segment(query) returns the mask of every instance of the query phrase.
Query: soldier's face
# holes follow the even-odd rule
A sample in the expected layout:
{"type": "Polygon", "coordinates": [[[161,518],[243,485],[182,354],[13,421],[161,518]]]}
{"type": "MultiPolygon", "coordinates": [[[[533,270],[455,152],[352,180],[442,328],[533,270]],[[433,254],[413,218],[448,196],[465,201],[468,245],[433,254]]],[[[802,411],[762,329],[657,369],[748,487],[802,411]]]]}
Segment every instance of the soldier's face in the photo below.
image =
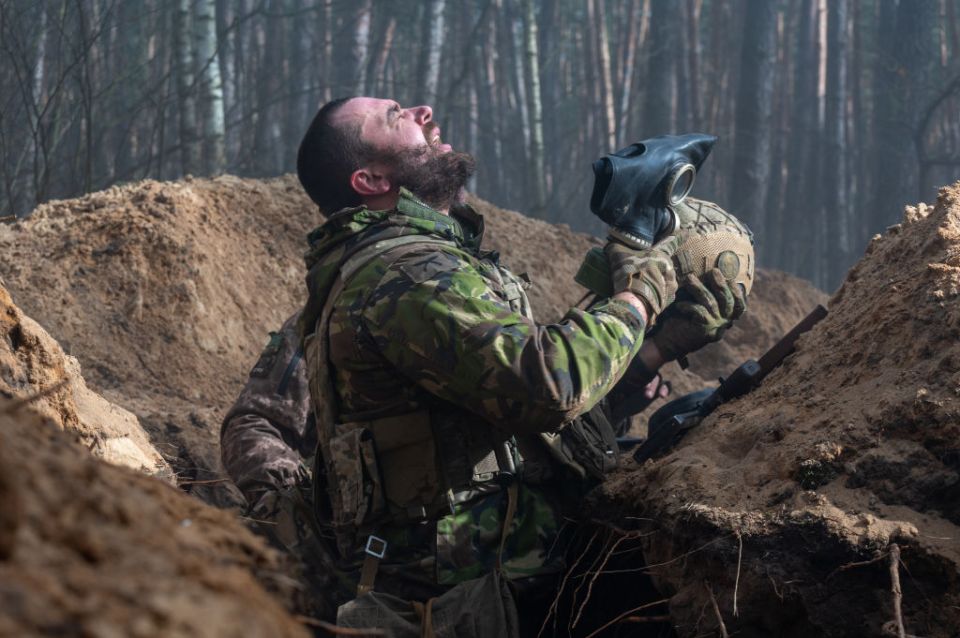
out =
{"type": "Polygon", "coordinates": [[[369,167],[371,175],[381,175],[392,191],[404,186],[437,210],[446,210],[462,196],[462,190],[474,171],[475,161],[470,155],[453,151],[451,145],[441,142],[440,129],[433,121],[431,106],[404,108],[392,100],[364,97],[358,97],[348,101],[337,111],[332,123],[355,127],[365,145],[374,151],[369,167]]]}
{"type": "Polygon", "coordinates": [[[365,97],[357,97],[348,101],[335,113],[334,122],[357,126],[362,140],[374,149],[388,153],[394,153],[417,148],[428,148],[436,152],[445,153],[453,150],[451,146],[441,141],[439,126],[432,119],[433,113],[432,108],[426,105],[404,108],[393,100],[365,97]]]}

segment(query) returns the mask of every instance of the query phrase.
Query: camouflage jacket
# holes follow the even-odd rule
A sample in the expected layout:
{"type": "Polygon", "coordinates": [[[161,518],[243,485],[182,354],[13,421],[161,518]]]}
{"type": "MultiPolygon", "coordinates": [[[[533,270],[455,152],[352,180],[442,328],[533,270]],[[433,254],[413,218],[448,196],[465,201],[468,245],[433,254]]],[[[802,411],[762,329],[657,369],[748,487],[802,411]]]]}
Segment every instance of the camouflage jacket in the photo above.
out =
{"type": "Polygon", "coordinates": [[[308,416],[310,412],[309,392],[297,328],[299,310],[283,324],[279,331],[271,332],[269,341],[250,373],[247,382],[222,423],[220,435],[222,461],[230,477],[243,493],[248,503],[253,506],[265,491],[290,487],[307,476],[301,459],[311,457],[315,451],[316,437],[308,416]]]}
{"type": "MultiPolygon", "coordinates": [[[[437,213],[403,190],[396,209],[376,212],[362,207],[340,211],[308,236],[311,247],[306,256],[309,299],[300,324],[304,335],[312,333],[345,257],[380,240],[406,236],[445,241],[448,245],[410,244],[399,257],[375,256],[351,273],[333,304],[329,326],[329,352],[339,423],[404,412],[439,404],[456,413],[466,432],[486,432],[495,438],[523,437],[558,430],[596,404],[619,379],[640,347],[645,328],[641,316],[629,305],[611,299],[586,311],[572,309],[558,324],[539,325],[522,309],[525,299],[517,278],[499,264],[496,252],[481,252],[482,219],[469,209],[459,210],[457,218],[437,213]]],[[[460,503],[452,514],[424,524],[388,526],[376,532],[391,543],[380,574],[420,572],[426,581],[450,585],[492,570],[506,503],[502,490],[460,503]]],[[[508,577],[538,574],[549,567],[549,551],[558,531],[558,517],[542,487],[523,483],[517,511],[504,553],[504,570],[508,577]]],[[[308,369],[326,363],[308,360],[308,369]]]]}

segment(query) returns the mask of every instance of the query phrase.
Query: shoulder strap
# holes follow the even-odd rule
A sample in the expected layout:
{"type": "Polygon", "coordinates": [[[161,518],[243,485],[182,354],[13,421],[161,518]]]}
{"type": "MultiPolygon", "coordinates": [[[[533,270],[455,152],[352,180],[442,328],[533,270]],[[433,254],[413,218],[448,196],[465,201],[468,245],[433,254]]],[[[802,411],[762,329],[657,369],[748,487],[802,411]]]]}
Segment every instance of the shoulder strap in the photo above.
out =
{"type": "MultiPolygon", "coordinates": [[[[431,244],[455,247],[456,243],[418,235],[408,235],[381,240],[362,246],[341,262],[338,274],[323,304],[323,308],[311,334],[306,337],[304,344],[304,351],[312,365],[308,371],[310,389],[318,433],[321,454],[317,454],[318,460],[325,452],[326,445],[334,435],[334,426],[339,414],[329,358],[329,324],[336,300],[340,296],[346,282],[364,266],[375,258],[402,246],[410,246],[416,244],[431,244]]],[[[395,255],[398,259],[403,253],[395,255]]]]}

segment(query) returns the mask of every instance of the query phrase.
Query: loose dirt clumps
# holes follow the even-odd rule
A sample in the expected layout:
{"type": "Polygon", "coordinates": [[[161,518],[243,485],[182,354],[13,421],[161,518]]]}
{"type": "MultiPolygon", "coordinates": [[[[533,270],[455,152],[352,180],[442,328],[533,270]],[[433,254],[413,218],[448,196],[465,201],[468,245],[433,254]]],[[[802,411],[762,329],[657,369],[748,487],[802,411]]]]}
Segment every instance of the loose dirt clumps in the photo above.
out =
{"type": "Polygon", "coordinates": [[[620,474],[597,495],[596,508],[611,517],[637,515],[654,522],[643,542],[652,575],[671,599],[670,611],[679,636],[718,629],[712,596],[729,632],[744,636],[817,636],[898,635],[891,591],[894,572],[900,576],[904,624],[909,635],[956,637],[960,625],[960,183],[942,190],[936,206],[908,207],[903,223],[874,238],[865,255],[830,302],[830,315],[799,342],[798,350],[751,395],[721,407],[667,457],[620,474]],[[894,543],[902,554],[901,563],[890,563],[894,543]]]}
{"type": "Polygon", "coordinates": [[[0,398],[0,636],[64,635],[108,638],[118,636],[212,637],[217,636],[308,636],[307,632],[258,584],[251,571],[281,584],[279,557],[230,515],[186,496],[168,484],[94,459],[49,420],[12,400],[0,398]]]}
{"type": "Polygon", "coordinates": [[[50,337],[43,328],[27,317],[13,303],[6,289],[0,284],[0,395],[25,401],[32,396],[31,407],[49,418],[61,428],[77,436],[79,442],[96,456],[114,464],[123,465],[149,474],[170,478],[172,473],[168,465],[153,446],[134,415],[88,389],[80,371],[80,365],[76,359],[65,354],[59,344],[50,337]]]}

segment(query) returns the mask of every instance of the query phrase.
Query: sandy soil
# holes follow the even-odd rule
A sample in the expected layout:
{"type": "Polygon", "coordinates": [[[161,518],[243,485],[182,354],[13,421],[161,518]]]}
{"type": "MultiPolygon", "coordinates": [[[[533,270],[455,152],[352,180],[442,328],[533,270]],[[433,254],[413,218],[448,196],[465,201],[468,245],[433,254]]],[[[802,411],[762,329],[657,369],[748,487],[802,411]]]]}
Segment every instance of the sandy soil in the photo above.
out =
{"type": "Polygon", "coordinates": [[[172,470],[153,446],[136,417],[128,411],[107,401],[87,387],[76,358],[66,355],[58,343],[50,337],[42,327],[25,315],[13,303],[6,289],[0,284],[0,395],[21,400],[32,396],[31,407],[48,418],[60,428],[74,435],[78,442],[98,457],[112,463],[129,467],[150,475],[172,479],[172,470]]]}
{"type": "Polygon", "coordinates": [[[903,223],[874,238],[830,303],[831,314],[800,342],[798,351],[753,394],[721,408],[676,450],[663,459],[624,472],[606,486],[597,503],[598,510],[619,517],[631,513],[654,521],[643,544],[661,589],[672,594],[671,613],[681,635],[717,630],[708,592],[713,590],[729,631],[745,636],[884,635],[894,620],[889,561],[891,542],[900,546],[904,620],[908,634],[946,637],[960,634],[960,340],[960,183],[942,190],[937,205],[908,208],[903,223]]]}
{"type": "Polygon", "coordinates": [[[0,636],[60,635],[101,637],[128,636],[304,636],[308,635],[259,584],[252,572],[285,588],[279,557],[228,513],[207,506],[163,482],[96,460],[57,427],[56,423],[27,408],[18,410],[10,399],[0,399],[0,636]]]}

